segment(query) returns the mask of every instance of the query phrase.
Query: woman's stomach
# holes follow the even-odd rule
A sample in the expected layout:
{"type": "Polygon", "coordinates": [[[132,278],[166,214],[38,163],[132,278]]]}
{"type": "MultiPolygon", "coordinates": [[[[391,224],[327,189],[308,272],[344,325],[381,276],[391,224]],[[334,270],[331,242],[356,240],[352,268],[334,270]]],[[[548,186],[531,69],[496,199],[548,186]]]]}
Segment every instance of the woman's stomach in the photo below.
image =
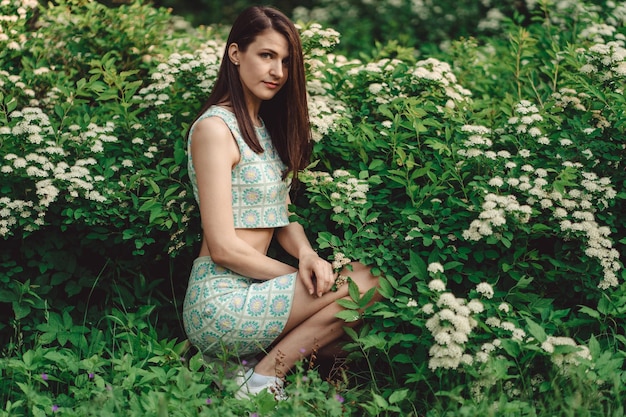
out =
{"type": "MultiPolygon", "coordinates": [[[[238,238],[239,238],[264,255],[267,254],[274,232],[274,228],[249,228],[247,229],[239,228],[234,230],[238,238]]],[[[211,256],[211,255],[207,244],[203,237],[203,240],[200,252],[197,256],[211,256]]]]}

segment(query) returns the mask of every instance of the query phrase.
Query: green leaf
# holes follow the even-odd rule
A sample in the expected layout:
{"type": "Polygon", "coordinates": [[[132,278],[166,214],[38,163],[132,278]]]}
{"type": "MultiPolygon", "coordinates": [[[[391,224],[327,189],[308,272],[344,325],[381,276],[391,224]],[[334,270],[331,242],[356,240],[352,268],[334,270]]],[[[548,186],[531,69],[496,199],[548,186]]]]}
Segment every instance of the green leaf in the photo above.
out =
{"type": "Polygon", "coordinates": [[[371,288],[363,295],[358,303],[360,308],[364,308],[370,303],[374,296],[377,290],[376,288],[371,288]]]}
{"type": "Polygon", "coordinates": [[[9,114],[14,111],[17,107],[17,101],[14,97],[8,96],[7,96],[5,101],[7,109],[7,114],[9,114]]]}
{"type": "Polygon", "coordinates": [[[410,257],[410,266],[412,271],[414,275],[418,278],[424,279],[428,277],[427,266],[423,259],[415,252],[411,252],[410,257]]]}
{"type": "Polygon", "coordinates": [[[596,310],[586,306],[580,306],[579,312],[580,310],[580,312],[596,319],[600,319],[600,313],[596,310]]]}
{"type": "Polygon", "coordinates": [[[19,320],[27,316],[28,316],[31,311],[31,307],[27,305],[23,305],[16,301],[13,301],[12,305],[16,320],[19,320]]]}
{"type": "Polygon", "coordinates": [[[387,278],[381,276],[380,278],[379,276],[379,288],[378,290],[381,295],[385,298],[390,299],[392,298],[394,294],[394,290],[393,288],[387,279],[387,278]]]}
{"type": "Polygon", "coordinates": [[[389,405],[387,401],[381,395],[377,394],[374,392],[372,392],[372,395],[377,406],[383,409],[386,409],[389,405]]]}
{"type": "Polygon", "coordinates": [[[591,336],[588,343],[589,349],[590,355],[591,353],[592,358],[597,359],[600,355],[602,352],[600,344],[593,334],[591,336]]]}
{"type": "Polygon", "coordinates": [[[339,312],[334,316],[341,319],[347,322],[353,322],[358,320],[361,318],[358,312],[354,310],[344,310],[339,312]]]}
{"type": "Polygon", "coordinates": [[[386,166],[385,162],[383,160],[377,159],[375,159],[371,161],[368,167],[368,168],[370,171],[381,170],[385,168],[386,166]]]}
{"type": "Polygon", "coordinates": [[[348,278],[348,282],[349,294],[351,299],[358,303],[360,299],[360,293],[358,285],[352,280],[353,279],[348,278]]]}
{"type": "Polygon", "coordinates": [[[501,341],[501,345],[504,350],[511,356],[514,357],[518,357],[520,353],[520,348],[518,343],[511,339],[502,339],[501,341]]]}
{"type": "Polygon", "coordinates": [[[13,292],[0,289],[0,302],[10,302],[14,300],[15,299],[19,298],[19,295],[18,295],[13,292]]]}
{"type": "Polygon", "coordinates": [[[347,327],[347,325],[344,329],[344,332],[353,340],[357,340],[359,337],[355,330],[351,327],[347,327]]]}
{"type": "Polygon", "coordinates": [[[530,319],[526,317],[527,326],[529,333],[537,340],[541,343],[545,341],[547,338],[547,336],[542,326],[541,326],[530,319]]]}
{"type": "Polygon", "coordinates": [[[352,300],[342,299],[338,299],[336,302],[342,307],[347,309],[356,310],[359,308],[359,304],[352,300]]]}
{"type": "Polygon", "coordinates": [[[403,400],[407,397],[408,391],[407,389],[403,389],[401,390],[395,391],[391,394],[389,398],[389,402],[390,404],[394,404],[399,402],[403,400]]]}

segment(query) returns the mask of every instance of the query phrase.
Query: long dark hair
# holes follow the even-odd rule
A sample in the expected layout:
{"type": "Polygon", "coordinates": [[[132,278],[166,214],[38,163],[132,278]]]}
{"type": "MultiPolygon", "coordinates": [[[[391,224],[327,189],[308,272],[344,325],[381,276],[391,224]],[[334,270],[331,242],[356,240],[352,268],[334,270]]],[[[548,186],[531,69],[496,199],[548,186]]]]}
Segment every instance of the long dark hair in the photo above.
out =
{"type": "Polygon", "coordinates": [[[298,172],[307,166],[311,153],[311,135],[308,111],[302,46],[298,31],[290,19],[277,9],[265,6],[253,6],[244,10],[236,19],[231,29],[216,81],[211,94],[194,121],[198,119],[210,106],[217,104],[225,99],[229,99],[238,123],[243,139],[254,152],[261,153],[263,150],[256,136],[253,123],[247,110],[242,86],[237,68],[229,59],[228,48],[232,43],[236,43],[240,51],[245,51],[260,33],[268,29],[272,29],[282,34],[287,39],[289,50],[288,77],[286,83],[272,99],[262,103],[259,114],[264,122],[280,157],[287,167],[285,177],[291,173],[297,181],[298,172]]]}

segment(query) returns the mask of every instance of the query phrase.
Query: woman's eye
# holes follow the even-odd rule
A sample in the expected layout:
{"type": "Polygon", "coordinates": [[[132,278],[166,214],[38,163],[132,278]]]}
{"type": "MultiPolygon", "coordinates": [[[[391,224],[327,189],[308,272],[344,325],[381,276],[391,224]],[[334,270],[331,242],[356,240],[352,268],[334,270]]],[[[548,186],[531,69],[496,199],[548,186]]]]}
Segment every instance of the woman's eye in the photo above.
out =
{"type": "Polygon", "coordinates": [[[265,59],[267,59],[271,58],[271,54],[269,53],[261,53],[261,57],[265,59]]]}

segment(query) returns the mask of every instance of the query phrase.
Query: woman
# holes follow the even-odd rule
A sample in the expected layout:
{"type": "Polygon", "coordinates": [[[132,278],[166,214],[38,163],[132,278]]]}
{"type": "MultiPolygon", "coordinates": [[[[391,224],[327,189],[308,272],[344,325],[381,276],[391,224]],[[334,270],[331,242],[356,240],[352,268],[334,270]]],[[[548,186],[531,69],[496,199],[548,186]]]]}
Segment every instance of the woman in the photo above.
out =
{"type": "MultiPolygon", "coordinates": [[[[318,256],[311,246],[300,223],[288,221],[289,187],[287,177],[297,178],[298,171],[307,166],[310,155],[310,138],[302,48],[297,29],[284,14],[270,7],[251,7],[242,12],[232,27],[215,86],[205,105],[191,127],[188,136],[189,174],[200,210],[203,234],[199,256],[194,262],[184,303],[184,324],[189,340],[206,355],[214,355],[225,350],[238,356],[265,354],[254,367],[237,375],[240,386],[237,396],[244,397],[269,389],[279,397],[282,387],[282,377],[302,357],[332,344],[342,335],[345,323],[334,316],[341,308],[335,301],[348,295],[347,285],[340,286],[337,291],[330,291],[337,277],[330,263],[318,256]],[[290,254],[298,259],[298,269],[266,255],[273,237],[290,254]]],[[[364,265],[356,263],[343,275],[349,275],[363,293],[377,285],[378,281],[364,265]]]]}

